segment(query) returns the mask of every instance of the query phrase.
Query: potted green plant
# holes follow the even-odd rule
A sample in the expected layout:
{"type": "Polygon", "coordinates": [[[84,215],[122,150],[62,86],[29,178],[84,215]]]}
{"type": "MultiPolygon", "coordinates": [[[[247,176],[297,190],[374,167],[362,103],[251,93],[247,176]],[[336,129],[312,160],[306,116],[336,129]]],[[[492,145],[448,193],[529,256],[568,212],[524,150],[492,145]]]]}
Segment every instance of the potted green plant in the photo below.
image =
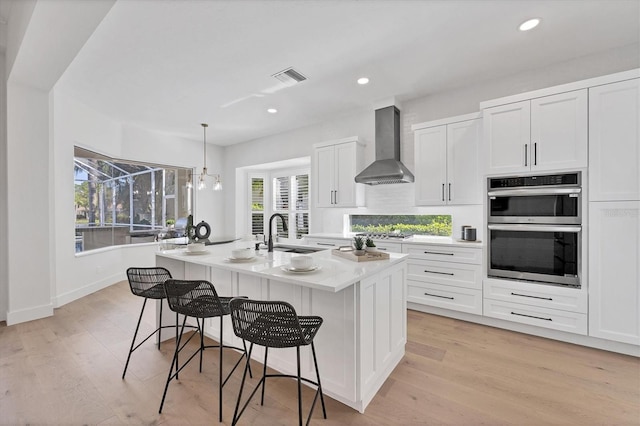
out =
{"type": "Polygon", "coordinates": [[[166,221],[166,225],[168,229],[173,229],[175,226],[175,220],[173,219],[167,219],[166,221]]]}
{"type": "Polygon", "coordinates": [[[353,239],[354,253],[357,256],[361,256],[365,254],[366,253],[364,248],[365,244],[365,240],[363,237],[359,236],[355,236],[353,239]]]}
{"type": "Polygon", "coordinates": [[[375,244],[371,238],[366,238],[365,245],[365,251],[368,252],[377,252],[378,250],[375,244]]]}

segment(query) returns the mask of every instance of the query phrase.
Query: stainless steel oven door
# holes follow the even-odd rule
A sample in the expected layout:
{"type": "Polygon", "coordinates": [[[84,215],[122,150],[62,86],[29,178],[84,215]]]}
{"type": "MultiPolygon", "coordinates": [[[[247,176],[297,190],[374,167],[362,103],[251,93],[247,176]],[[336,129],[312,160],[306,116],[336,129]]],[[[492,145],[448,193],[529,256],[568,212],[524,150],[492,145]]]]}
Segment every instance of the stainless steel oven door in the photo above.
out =
{"type": "Polygon", "coordinates": [[[499,224],[489,224],[488,229],[488,276],[492,277],[513,279],[575,287],[580,287],[580,281],[582,237],[581,226],[551,225],[499,224]]]}
{"type": "Polygon", "coordinates": [[[581,187],[554,187],[552,188],[510,189],[496,189],[488,192],[488,223],[522,223],[581,224],[582,211],[581,204],[581,187]]]}

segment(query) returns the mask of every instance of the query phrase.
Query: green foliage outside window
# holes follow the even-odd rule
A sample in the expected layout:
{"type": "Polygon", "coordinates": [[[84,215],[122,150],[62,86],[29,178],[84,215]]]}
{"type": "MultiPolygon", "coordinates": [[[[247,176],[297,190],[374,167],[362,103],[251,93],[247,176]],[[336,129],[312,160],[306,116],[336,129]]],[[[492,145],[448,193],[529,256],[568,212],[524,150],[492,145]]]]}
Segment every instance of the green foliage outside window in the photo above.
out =
{"type": "Polygon", "coordinates": [[[428,235],[439,236],[452,236],[452,223],[450,215],[351,215],[351,232],[358,232],[381,233],[389,233],[396,232],[408,234],[428,235]]]}

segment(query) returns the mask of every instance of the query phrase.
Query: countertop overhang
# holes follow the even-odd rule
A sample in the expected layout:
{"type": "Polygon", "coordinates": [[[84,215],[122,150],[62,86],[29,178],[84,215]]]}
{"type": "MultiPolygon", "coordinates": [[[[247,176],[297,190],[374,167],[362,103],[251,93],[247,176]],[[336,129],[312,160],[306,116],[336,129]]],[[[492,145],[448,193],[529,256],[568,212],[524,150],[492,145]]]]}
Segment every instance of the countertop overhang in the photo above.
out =
{"type": "Polygon", "coordinates": [[[332,292],[338,292],[393,265],[404,261],[409,255],[398,253],[389,253],[390,259],[376,261],[356,262],[333,255],[329,249],[309,254],[320,269],[306,273],[288,272],[282,268],[290,265],[291,258],[302,254],[276,251],[269,253],[264,250],[259,250],[253,260],[244,262],[235,262],[230,260],[232,250],[240,248],[253,248],[254,243],[247,241],[237,241],[235,242],[206,247],[205,252],[196,254],[188,253],[185,248],[157,252],[157,256],[169,258],[189,263],[219,268],[269,279],[332,292]]]}

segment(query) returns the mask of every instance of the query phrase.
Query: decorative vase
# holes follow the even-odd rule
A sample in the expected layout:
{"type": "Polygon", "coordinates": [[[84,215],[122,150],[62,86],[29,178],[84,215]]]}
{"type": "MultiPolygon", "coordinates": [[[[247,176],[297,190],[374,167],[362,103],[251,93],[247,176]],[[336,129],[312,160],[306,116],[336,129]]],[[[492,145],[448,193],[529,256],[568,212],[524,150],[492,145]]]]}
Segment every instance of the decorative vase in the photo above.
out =
{"type": "Polygon", "coordinates": [[[374,253],[378,251],[377,247],[373,246],[374,247],[367,246],[366,248],[365,246],[365,251],[369,253],[374,253]]]}
{"type": "Polygon", "coordinates": [[[354,250],[354,254],[357,256],[362,256],[366,254],[366,250],[362,249],[360,250],[354,250]]]}

